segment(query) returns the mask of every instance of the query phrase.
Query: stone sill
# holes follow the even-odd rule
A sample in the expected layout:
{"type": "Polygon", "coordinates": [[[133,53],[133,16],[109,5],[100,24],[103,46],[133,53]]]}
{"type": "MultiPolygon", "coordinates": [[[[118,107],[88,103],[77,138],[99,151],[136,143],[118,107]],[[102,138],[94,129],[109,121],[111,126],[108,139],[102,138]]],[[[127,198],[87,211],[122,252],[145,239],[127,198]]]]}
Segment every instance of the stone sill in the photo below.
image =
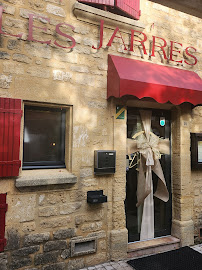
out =
{"type": "Polygon", "coordinates": [[[106,27],[114,30],[115,26],[119,26],[121,29],[121,31],[130,32],[131,29],[136,30],[141,32],[145,29],[145,25],[139,21],[122,16],[118,15],[102,10],[92,7],[88,5],[82,4],[78,2],[76,2],[73,7],[73,12],[77,19],[83,21],[87,22],[91,24],[98,25],[100,24],[100,20],[104,20],[105,24],[105,28],[106,27]]]}
{"type": "Polygon", "coordinates": [[[22,188],[40,187],[45,186],[59,185],[70,184],[74,184],[77,182],[77,178],[74,174],[70,173],[65,169],[45,169],[41,170],[26,170],[22,171],[22,173],[16,180],[15,186],[19,189],[22,188]]]}

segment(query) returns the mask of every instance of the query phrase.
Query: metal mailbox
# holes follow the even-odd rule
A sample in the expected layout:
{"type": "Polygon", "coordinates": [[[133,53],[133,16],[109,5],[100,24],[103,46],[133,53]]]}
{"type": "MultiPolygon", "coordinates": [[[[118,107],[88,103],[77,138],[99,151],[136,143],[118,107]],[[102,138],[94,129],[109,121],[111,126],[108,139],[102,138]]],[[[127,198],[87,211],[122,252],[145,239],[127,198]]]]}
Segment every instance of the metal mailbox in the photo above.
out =
{"type": "Polygon", "coordinates": [[[87,202],[93,204],[103,203],[107,202],[107,196],[103,194],[103,190],[98,190],[94,191],[88,191],[87,194],[87,202]]]}
{"type": "Polygon", "coordinates": [[[113,174],[115,173],[116,165],[116,151],[112,150],[95,150],[94,153],[94,173],[97,174],[113,174]]]}

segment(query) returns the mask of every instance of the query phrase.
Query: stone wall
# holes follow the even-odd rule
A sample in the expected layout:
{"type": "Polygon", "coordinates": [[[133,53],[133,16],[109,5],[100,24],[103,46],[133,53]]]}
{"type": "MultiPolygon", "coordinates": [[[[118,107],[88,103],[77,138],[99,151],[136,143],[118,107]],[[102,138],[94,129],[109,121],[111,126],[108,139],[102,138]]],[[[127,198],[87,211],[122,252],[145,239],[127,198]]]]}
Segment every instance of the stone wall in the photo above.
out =
{"type": "MultiPolygon", "coordinates": [[[[201,26],[201,19],[150,1],[142,0],[141,5],[142,15],[140,21],[141,25],[135,24],[134,29],[141,29],[148,37],[146,44],[147,55],[144,55],[138,41],[134,43],[134,52],[125,51],[120,38],[115,38],[110,48],[106,46],[115,28],[119,25],[125,44],[129,46],[131,25],[124,23],[117,19],[116,23],[106,18],[104,30],[103,48],[99,50],[91,48],[98,45],[100,27],[98,19],[94,21],[87,16],[83,18],[74,15],[73,10],[74,0],[67,1],[53,0],[7,0],[1,2],[4,8],[2,28],[4,32],[15,35],[23,33],[21,39],[1,34],[0,45],[0,97],[22,98],[23,104],[27,101],[55,104],[73,107],[72,121],[70,127],[72,136],[66,150],[70,152],[71,158],[68,162],[68,171],[77,176],[77,182],[73,184],[40,186],[21,189],[16,188],[15,179],[0,179],[0,193],[7,193],[8,211],[6,217],[6,237],[8,241],[5,252],[0,255],[0,269],[4,270],[11,269],[39,269],[43,270],[58,269],[78,269],[88,265],[94,265],[111,259],[115,260],[125,258],[127,254],[127,232],[125,222],[124,202],[125,194],[126,119],[122,120],[115,119],[116,105],[126,105],[126,99],[117,100],[113,99],[107,100],[107,62],[108,54],[113,54],[134,59],[139,59],[181,68],[197,72],[201,76],[202,57],[201,26]],[[183,48],[190,46],[197,48],[195,55],[198,59],[198,64],[193,66],[185,63],[169,62],[162,57],[162,52],[157,48],[156,57],[150,57],[152,35],[164,38],[168,44],[172,40],[183,44],[183,48]],[[115,175],[105,176],[95,176],[93,171],[94,165],[94,150],[110,150],[114,148],[117,152],[117,169],[115,175]],[[92,244],[86,251],[86,255],[75,257],[71,254],[72,240],[85,239],[91,239],[96,238],[96,253],[89,254],[92,244]],[[103,189],[108,198],[108,202],[104,204],[95,206],[86,203],[87,191],[103,189]],[[64,49],[54,45],[55,39],[61,46],[71,46],[71,42],[67,42],[66,38],[58,35],[55,31],[56,25],[63,22],[75,26],[74,31],[69,27],[61,27],[62,31],[76,40],[76,46],[72,49],[64,49]],[[35,27],[33,31],[34,40],[51,41],[50,45],[27,41],[28,35],[28,13],[40,16],[34,22],[35,27]]],[[[194,221],[196,229],[201,221],[201,197],[202,187],[200,181],[202,174],[198,172],[191,172],[189,165],[184,173],[182,169],[187,161],[186,156],[190,154],[189,145],[189,138],[190,132],[201,132],[201,107],[197,107],[191,112],[190,106],[169,106],[174,110],[173,125],[179,133],[175,134],[181,143],[173,157],[179,164],[173,174],[174,207],[178,212],[174,212],[175,226],[175,234],[183,239],[187,244],[192,243],[193,235],[192,230],[194,221]],[[193,181],[195,196],[188,192],[193,181]],[[188,131],[183,121],[190,123],[188,131]],[[187,230],[191,233],[186,241],[187,230]],[[193,215],[193,201],[195,206],[193,215]]],[[[169,108],[151,101],[148,106],[154,108],[169,108]]],[[[48,175],[55,174],[60,175],[61,170],[50,170],[48,175]]],[[[146,106],[144,102],[138,101],[139,107],[146,106]]],[[[38,170],[37,175],[40,180],[43,173],[38,170]]],[[[174,59],[182,60],[184,57],[182,52],[179,57],[174,59]]],[[[185,59],[191,63],[193,59],[189,57],[185,59]]],[[[25,174],[21,170],[20,178],[25,174]]],[[[23,136],[23,119],[22,121],[22,138],[23,136]]],[[[92,18],[100,18],[97,14],[92,18]]],[[[32,172],[34,180],[36,172],[32,172]]],[[[142,35],[134,37],[141,39],[142,35]]],[[[21,157],[23,151],[21,142],[21,157]]]]}
{"type": "MultiPolygon", "coordinates": [[[[196,241],[198,241],[199,231],[199,227],[202,227],[202,186],[201,182],[202,178],[202,172],[199,170],[196,170],[192,171],[192,176],[194,188],[194,218],[195,232],[194,232],[196,239],[196,241]]],[[[191,133],[202,133],[202,108],[201,106],[197,106],[192,111],[191,133]]]]}

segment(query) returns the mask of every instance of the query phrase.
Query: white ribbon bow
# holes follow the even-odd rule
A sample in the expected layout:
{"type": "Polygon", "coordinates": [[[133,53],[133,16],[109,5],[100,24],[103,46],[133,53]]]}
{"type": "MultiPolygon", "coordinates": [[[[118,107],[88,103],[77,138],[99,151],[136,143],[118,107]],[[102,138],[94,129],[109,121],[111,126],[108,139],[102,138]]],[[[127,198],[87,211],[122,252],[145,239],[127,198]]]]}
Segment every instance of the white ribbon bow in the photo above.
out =
{"type": "Polygon", "coordinates": [[[162,169],[159,159],[161,158],[161,153],[169,154],[169,139],[161,139],[153,133],[151,131],[151,119],[152,111],[140,111],[140,113],[144,129],[144,130],[134,135],[132,139],[127,139],[127,154],[131,154],[136,152],[140,152],[140,159],[138,180],[137,191],[137,207],[144,203],[143,209],[142,222],[141,227],[140,240],[150,239],[154,238],[154,208],[153,195],[156,197],[166,202],[169,200],[169,194],[166,185],[166,183],[162,169]],[[152,171],[157,175],[159,179],[156,192],[153,194],[152,171]]]}

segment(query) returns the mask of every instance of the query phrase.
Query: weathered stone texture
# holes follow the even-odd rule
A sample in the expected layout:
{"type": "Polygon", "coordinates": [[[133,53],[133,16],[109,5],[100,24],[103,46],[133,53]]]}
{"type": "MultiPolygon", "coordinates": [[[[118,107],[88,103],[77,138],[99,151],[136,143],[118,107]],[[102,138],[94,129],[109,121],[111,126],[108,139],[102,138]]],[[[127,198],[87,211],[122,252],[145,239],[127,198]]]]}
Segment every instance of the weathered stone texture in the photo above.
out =
{"type": "Polygon", "coordinates": [[[26,247],[13,251],[12,254],[13,257],[25,257],[38,251],[39,251],[40,247],[39,245],[35,246],[26,247]]]}
{"type": "Polygon", "coordinates": [[[23,258],[21,257],[12,257],[11,262],[10,270],[11,268],[11,270],[15,270],[21,268],[32,264],[32,261],[30,257],[23,258]]]}
{"type": "Polygon", "coordinates": [[[59,251],[51,251],[53,252],[48,252],[43,254],[39,254],[35,255],[34,262],[34,263],[37,267],[37,265],[42,265],[50,263],[54,263],[57,262],[58,257],[59,253],[59,251]]]}
{"type": "Polygon", "coordinates": [[[39,208],[39,217],[47,217],[54,216],[58,215],[58,208],[56,207],[42,207],[44,208],[39,208]]]}
{"type": "Polygon", "coordinates": [[[43,228],[51,228],[64,227],[68,226],[66,225],[71,222],[71,217],[67,216],[68,217],[60,218],[50,219],[41,221],[40,223],[40,227],[43,228]]]}
{"type": "Polygon", "coordinates": [[[56,250],[63,250],[67,248],[67,242],[64,240],[57,240],[55,241],[50,241],[46,243],[45,243],[43,248],[44,252],[56,250]]]}
{"type": "Polygon", "coordinates": [[[25,236],[24,243],[25,246],[30,246],[36,244],[43,243],[45,241],[49,240],[50,236],[50,235],[49,231],[48,233],[32,234],[25,236]]]}
{"type": "Polygon", "coordinates": [[[48,265],[43,267],[42,270],[65,270],[65,263],[62,262],[60,263],[48,265]]]}
{"type": "Polygon", "coordinates": [[[82,258],[78,259],[77,259],[69,261],[67,265],[67,269],[70,270],[76,270],[80,269],[84,267],[84,259],[82,258]]]}
{"type": "Polygon", "coordinates": [[[7,250],[12,250],[19,249],[20,247],[20,236],[19,232],[15,229],[8,229],[7,232],[7,244],[5,248],[7,250]]]}
{"type": "Polygon", "coordinates": [[[16,61],[26,63],[28,64],[31,63],[32,59],[25,55],[21,54],[13,54],[13,57],[12,57],[14,61],[16,61]]]}
{"type": "Polygon", "coordinates": [[[9,76],[2,74],[0,74],[0,88],[6,89],[10,88],[10,85],[12,81],[12,77],[10,74],[9,76]]]}
{"type": "Polygon", "coordinates": [[[61,258],[64,259],[68,259],[70,256],[71,255],[70,248],[69,249],[65,249],[61,254],[61,258]]]}
{"type": "Polygon", "coordinates": [[[71,229],[61,229],[53,233],[54,240],[55,239],[59,239],[57,240],[71,238],[75,236],[75,229],[73,228],[69,228],[71,229]]]}
{"type": "Polygon", "coordinates": [[[46,8],[47,12],[53,14],[57,16],[64,17],[66,16],[65,13],[64,9],[60,7],[50,4],[48,4],[46,8]]]}
{"type": "Polygon", "coordinates": [[[36,195],[34,194],[27,194],[29,195],[12,196],[8,196],[8,199],[7,199],[9,206],[10,204],[9,210],[7,214],[7,222],[8,224],[14,222],[25,222],[34,220],[35,211],[36,201],[36,195]]]}
{"type": "Polygon", "coordinates": [[[73,203],[60,206],[60,214],[63,215],[68,215],[72,213],[74,213],[81,208],[82,204],[81,202],[76,202],[78,203],[73,203]]]}
{"type": "Polygon", "coordinates": [[[0,59],[8,59],[9,60],[10,59],[10,55],[6,52],[0,51],[0,59]]]}
{"type": "Polygon", "coordinates": [[[6,254],[2,253],[0,255],[0,270],[8,270],[7,266],[8,260],[8,258],[6,254]]]}

